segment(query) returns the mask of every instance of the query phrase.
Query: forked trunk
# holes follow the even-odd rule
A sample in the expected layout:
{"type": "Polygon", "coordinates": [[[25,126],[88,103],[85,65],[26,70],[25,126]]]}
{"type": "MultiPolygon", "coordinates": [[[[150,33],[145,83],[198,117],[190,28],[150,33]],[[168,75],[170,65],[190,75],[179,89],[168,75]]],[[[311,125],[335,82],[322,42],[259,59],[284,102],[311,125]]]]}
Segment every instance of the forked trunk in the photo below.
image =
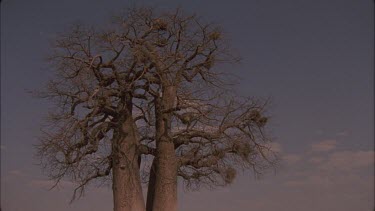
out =
{"type": "Polygon", "coordinates": [[[156,134],[157,154],[155,158],[156,165],[155,178],[155,187],[153,201],[152,211],[177,211],[177,160],[174,148],[174,144],[170,136],[171,120],[171,115],[170,110],[175,106],[176,96],[176,87],[172,86],[164,88],[162,98],[156,102],[156,134]]]}
{"type": "Polygon", "coordinates": [[[113,147],[113,189],[114,211],[145,211],[144,201],[140,179],[139,170],[137,146],[138,148],[138,136],[137,129],[131,116],[124,121],[122,128],[116,135],[113,147]]]}

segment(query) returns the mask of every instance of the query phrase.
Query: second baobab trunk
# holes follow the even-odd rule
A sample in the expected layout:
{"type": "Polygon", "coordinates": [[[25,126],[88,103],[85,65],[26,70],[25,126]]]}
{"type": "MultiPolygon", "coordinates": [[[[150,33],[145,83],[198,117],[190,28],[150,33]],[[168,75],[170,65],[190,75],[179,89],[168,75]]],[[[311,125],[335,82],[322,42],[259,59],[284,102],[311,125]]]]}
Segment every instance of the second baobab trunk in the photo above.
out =
{"type": "Polygon", "coordinates": [[[169,86],[164,88],[161,98],[157,99],[156,106],[156,137],[157,153],[155,159],[156,164],[155,179],[155,184],[153,198],[153,211],[177,211],[177,158],[176,158],[173,140],[170,136],[171,130],[171,110],[174,108],[176,100],[176,86],[169,86]]]}

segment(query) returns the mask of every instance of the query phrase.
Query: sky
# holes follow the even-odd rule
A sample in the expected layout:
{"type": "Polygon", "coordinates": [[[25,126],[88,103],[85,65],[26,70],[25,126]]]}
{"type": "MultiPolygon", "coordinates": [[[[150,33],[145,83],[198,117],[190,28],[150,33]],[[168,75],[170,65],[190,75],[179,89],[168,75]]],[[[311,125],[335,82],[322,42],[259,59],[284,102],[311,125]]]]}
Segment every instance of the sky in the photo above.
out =
{"type": "Polygon", "coordinates": [[[216,211],[234,210],[281,211],[299,210],[310,211],[350,211],[354,210],[369,211],[374,209],[374,34],[374,1],[334,0],[287,0],[283,1],[237,0],[228,1],[218,0],[197,0],[183,1],[161,0],[150,1],[90,0],[67,0],[63,1],[37,0],[1,0],[1,206],[3,211],[31,210],[40,211],[87,211],[112,210],[111,188],[107,186],[90,187],[83,198],[69,205],[74,185],[69,181],[63,181],[59,189],[49,190],[51,183],[36,164],[34,145],[38,143],[38,137],[43,119],[51,105],[47,102],[33,97],[27,91],[40,89],[54,72],[46,66],[45,58],[48,54],[51,40],[71,23],[78,21],[100,27],[108,21],[110,16],[129,6],[155,6],[160,9],[170,10],[179,7],[190,13],[196,13],[205,19],[221,25],[233,48],[242,58],[241,63],[229,68],[239,76],[239,83],[234,87],[241,96],[271,97],[272,102],[268,110],[271,120],[269,129],[275,143],[273,148],[280,153],[282,161],[276,169],[256,179],[251,172],[240,173],[233,185],[227,187],[193,192],[179,188],[179,210],[216,211]]]}

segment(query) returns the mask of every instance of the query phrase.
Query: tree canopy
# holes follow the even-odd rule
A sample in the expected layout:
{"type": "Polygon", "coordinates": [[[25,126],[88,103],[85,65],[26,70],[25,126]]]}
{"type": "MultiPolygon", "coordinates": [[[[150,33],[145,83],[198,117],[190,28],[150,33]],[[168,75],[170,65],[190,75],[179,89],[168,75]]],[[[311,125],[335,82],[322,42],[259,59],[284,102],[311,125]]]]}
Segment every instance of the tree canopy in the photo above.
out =
{"type": "Polygon", "coordinates": [[[177,194],[177,178],[181,179],[187,187],[195,189],[204,186],[214,187],[229,184],[234,180],[237,171],[251,169],[257,174],[275,163],[276,159],[265,130],[269,119],[265,113],[267,102],[254,98],[241,98],[231,91],[227,76],[231,74],[231,70],[222,69],[224,63],[232,64],[238,61],[231,53],[220,27],[213,24],[207,24],[195,15],[186,15],[179,9],[168,12],[162,12],[152,8],[135,8],[127,10],[123,15],[115,16],[108,25],[103,27],[88,27],[81,25],[75,25],[58,37],[52,47],[53,51],[49,61],[56,75],[39,95],[54,102],[56,107],[48,116],[49,125],[43,129],[43,135],[38,146],[38,154],[46,171],[57,184],[62,178],[68,178],[76,182],[78,193],[82,193],[86,185],[92,181],[102,178],[108,178],[113,184],[115,210],[146,210],[142,194],[141,182],[148,184],[147,210],[176,210],[177,194]]]}

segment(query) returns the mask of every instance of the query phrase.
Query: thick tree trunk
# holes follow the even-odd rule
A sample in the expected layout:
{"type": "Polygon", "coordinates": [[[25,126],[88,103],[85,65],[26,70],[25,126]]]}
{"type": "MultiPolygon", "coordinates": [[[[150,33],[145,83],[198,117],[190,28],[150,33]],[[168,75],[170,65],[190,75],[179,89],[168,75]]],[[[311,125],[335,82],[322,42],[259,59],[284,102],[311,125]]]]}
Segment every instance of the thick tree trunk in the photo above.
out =
{"type": "Polygon", "coordinates": [[[158,151],[157,164],[158,166],[156,170],[155,190],[154,194],[153,207],[153,211],[177,211],[177,164],[174,149],[173,143],[162,142],[159,144],[158,151]]]}
{"type": "Polygon", "coordinates": [[[131,116],[125,120],[122,127],[122,131],[119,131],[115,140],[113,147],[113,189],[114,211],[145,211],[145,207],[141,184],[140,180],[137,148],[138,146],[138,136],[137,129],[131,116]]]}
{"type": "Polygon", "coordinates": [[[155,179],[155,187],[153,201],[152,211],[177,211],[177,159],[175,153],[173,141],[170,136],[171,118],[170,110],[175,106],[176,96],[176,86],[169,86],[164,88],[162,97],[156,103],[156,134],[157,154],[155,160],[156,164],[155,179]]]}

